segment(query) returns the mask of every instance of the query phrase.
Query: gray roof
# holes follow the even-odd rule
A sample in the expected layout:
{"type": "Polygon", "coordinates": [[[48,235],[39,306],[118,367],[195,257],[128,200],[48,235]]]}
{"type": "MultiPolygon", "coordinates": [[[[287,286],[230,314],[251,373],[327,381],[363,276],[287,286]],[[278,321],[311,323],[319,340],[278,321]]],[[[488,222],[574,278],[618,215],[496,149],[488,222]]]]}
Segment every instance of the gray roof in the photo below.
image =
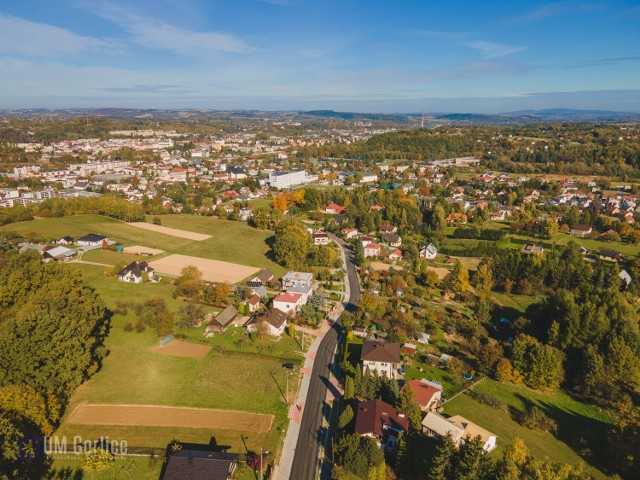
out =
{"type": "Polygon", "coordinates": [[[307,286],[297,286],[291,287],[287,289],[287,293],[299,293],[304,295],[309,294],[312,290],[313,292],[313,286],[309,285],[305,285],[307,286]]]}
{"type": "Polygon", "coordinates": [[[461,439],[465,429],[459,427],[448,421],[445,417],[433,412],[428,412],[422,422],[422,426],[440,436],[444,437],[449,433],[456,444],[461,439]]]}
{"type": "Polygon", "coordinates": [[[237,456],[237,454],[207,451],[189,450],[183,449],[169,456],[162,480],[227,480],[235,468],[237,456]]]}
{"type": "Polygon", "coordinates": [[[70,249],[62,246],[58,246],[58,247],[53,248],[46,251],[45,254],[53,258],[68,257],[75,255],[77,253],[72,249],[70,249]]]}

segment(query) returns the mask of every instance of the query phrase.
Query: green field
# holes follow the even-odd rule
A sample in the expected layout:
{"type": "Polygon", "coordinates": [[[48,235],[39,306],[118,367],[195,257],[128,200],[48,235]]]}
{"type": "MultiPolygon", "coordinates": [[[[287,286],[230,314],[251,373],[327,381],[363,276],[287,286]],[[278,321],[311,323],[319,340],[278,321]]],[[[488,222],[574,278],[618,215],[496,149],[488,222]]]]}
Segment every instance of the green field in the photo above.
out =
{"type": "MultiPolygon", "coordinates": [[[[282,368],[282,358],[294,361],[302,358],[295,340],[285,336],[279,342],[269,339],[251,340],[239,329],[231,329],[227,333],[206,340],[202,334],[204,327],[185,332],[198,343],[209,343],[214,347],[204,359],[181,358],[158,354],[149,350],[157,344],[156,332],[148,328],[142,333],[124,331],[123,326],[128,321],[135,324],[135,315],[131,309],[126,315],[117,314],[113,317],[111,330],[106,342],[109,353],[100,371],[75,392],[56,435],[71,437],[79,434],[84,438],[97,438],[108,435],[112,439],[126,439],[130,446],[163,448],[174,437],[182,441],[208,444],[213,436],[219,445],[229,445],[232,451],[241,453],[262,448],[278,453],[287,423],[287,409],[282,394],[286,387],[286,375],[291,372],[282,368]],[[66,420],[69,413],[80,403],[145,404],[240,410],[275,415],[274,427],[268,432],[262,433],[191,428],[100,426],[70,424],[66,420]]],[[[104,267],[80,264],[75,264],[90,285],[96,289],[110,308],[114,308],[118,301],[142,301],[159,295],[164,298],[170,310],[176,313],[183,302],[172,297],[173,287],[162,283],[128,284],[104,275],[104,267]]],[[[145,467],[137,478],[147,478],[143,473],[149,470],[145,467]]],[[[290,390],[294,389],[296,376],[292,378],[290,390]]],[[[56,459],[56,467],[65,463],[56,459]]],[[[218,310],[206,306],[207,311],[218,310]]],[[[82,478],[104,478],[90,476],[82,478]]]]}
{"type": "MultiPolygon", "coordinates": [[[[207,234],[213,237],[203,241],[195,241],[167,235],[138,228],[121,221],[98,215],[79,215],[66,217],[39,219],[7,225],[0,227],[0,231],[11,231],[24,235],[31,232],[39,233],[47,240],[55,240],[67,235],[77,238],[89,233],[101,234],[126,246],[142,245],[161,249],[168,253],[176,253],[270,269],[279,277],[286,270],[267,256],[270,250],[268,242],[273,236],[273,232],[254,229],[243,222],[231,221],[193,215],[159,215],[163,226],[207,234]]],[[[119,261],[116,253],[112,254],[89,252],[84,255],[83,260],[114,264],[119,261]]],[[[122,258],[126,261],[133,257],[123,253],[122,258]]]]}
{"type": "MultiPolygon", "coordinates": [[[[630,258],[637,258],[640,254],[640,247],[636,245],[619,242],[611,242],[584,238],[584,239],[574,237],[564,233],[559,233],[554,235],[548,240],[541,239],[528,235],[524,232],[518,234],[512,233],[508,233],[506,239],[500,242],[505,247],[516,249],[521,249],[526,243],[531,242],[541,245],[547,250],[551,251],[556,247],[560,247],[565,245],[572,241],[592,252],[597,252],[603,249],[613,249],[630,258]]],[[[477,246],[481,242],[487,242],[485,240],[452,238],[451,236],[456,227],[450,226],[445,228],[446,237],[443,242],[443,246],[453,253],[462,253],[464,249],[477,246]]],[[[508,222],[492,222],[484,222],[481,229],[500,229],[507,230],[510,228],[508,222]]]]}
{"type": "Polygon", "coordinates": [[[69,455],[58,455],[52,456],[54,462],[52,471],[59,475],[64,475],[64,472],[69,472],[69,476],[62,476],[58,477],[52,476],[47,478],[59,478],[79,480],[87,480],[125,479],[134,480],[158,480],[162,467],[162,458],[157,457],[154,459],[142,457],[117,457],[113,465],[108,469],[97,472],[86,472],[81,469],[83,459],[83,455],[69,455]]]}
{"type": "Polygon", "coordinates": [[[547,392],[539,392],[523,386],[503,384],[486,379],[474,387],[474,390],[490,395],[505,404],[506,409],[496,409],[481,403],[465,394],[458,395],[444,405],[445,415],[461,415],[498,436],[498,446],[496,450],[500,456],[507,444],[517,437],[524,439],[532,455],[566,463],[576,464],[586,462],[589,466],[589,471],[598,479],[606,477],[592,465],[589,465],[589,460],[581,458],[575,451],[584,445],[597,455],[600,451],[608,429],[611,425],[612,419],[605,413],[596,408],[583,403],[563,391],[547,392]],[[528,429],[517,422],[518,417],[534,405],[537,406],[558,423],[559,431],[556,438],[549,433],[528,429]]]}
{"type": "MultiPolygon", "coordinates": [[[[274,428],[263,434],[235,431],[138,427],[112,427],[69,424],[64,417],[56,434],[92,438],[108,435],[112,438],[127,439],[132,446],[164,448],[173,437],[186,441],[208,444],[213,436],[219,444],[229,445],[232,451],[244,453],[246,448],[279,451],[284,428],[287,424],[287,408],[281,393],[285,388],[287,371],[281,368],[282,358],[297,359],[299,347],[294,340],[286,337],[277,342],[268,339],[251,341],[238,331],[204,340],[201,329],[187,333],[193,340],[210,343],[214,348],[203,360],[162,355],[149,351],[157,342],[156,332],[149,329],[141,333],[124,331],[123,327],[126,322],[136,323],[132,309],[125,315],[115,315],[106,345],[109,351],[100,371],[74,393],[67,410],[67,416],[78,403],[148,404],[241,410],[275,415],[274,428]],[[235,336],[244,339],[237,344],[235,336]]],[[[178,253],[272,269],[278,276],[285,271],[266,256],[270,249],[267,241],[273,236],[272,232],[256,230],[244,223],[193,216],[162,216],[162,225],[213,235],[210,239],[198,242],[144,230],[110,218],[97,215],[82,215],[59,218],[40,219],[3,226],[2,231],[13,231],[23,235],[34,232],[51,241],[67,235],[77,238],[88,233],[102,234],[126,246],[144,245],[165,250],[165,254],[178,253]]],[[[173,298],[173,287],[165,284],[127,284],[105,276],[105,267],[73,263],[112,310],[118,301],[139,302],[158,296],[164,298],[170,310],[177,314],[181,302],[173,298]]],[[[140,258],[133,255],[111,251],[98,250],[85,253],[83,260],[110,265],[140,258]]],[[[93,473],[85,478],[107,478],[93,473]]],[[[146,474],[137,473],[133,478],[147,478],[146,474]]],[[[55,460],[56,467],[64,465],[64,460],[55,460]]],[[[155,471],[150,477],[158,478],[155,471]]]]}

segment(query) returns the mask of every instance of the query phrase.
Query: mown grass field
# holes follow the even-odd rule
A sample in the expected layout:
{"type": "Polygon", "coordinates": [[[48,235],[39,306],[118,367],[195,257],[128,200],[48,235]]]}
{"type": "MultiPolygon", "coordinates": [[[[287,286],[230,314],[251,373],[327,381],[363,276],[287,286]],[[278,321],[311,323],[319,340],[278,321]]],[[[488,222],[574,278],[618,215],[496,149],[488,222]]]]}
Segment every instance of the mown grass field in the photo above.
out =
{"type": "Polygon", "coordinates": [[[162,467],[162,458],[157,457],[152,459],[143,457],[117,457],[113,465],[109,468],[101,471],[91,472],[82,471],[82,467],[83,455],[65,454],[67,455],[54,455],[53,471],[57,474],[63,475],[68,473],[68,476],[50,477],[51,478],[65,478],[77,480],[96,480],[117,479],[142,480],[158,480],[162,467]]]}
{"type": "MultiPolygon", "coordinates": [[[[212,235],[210,239],[202,241],[195,241],[136,228],[123,222],[99,215],[79,215],[59,218],[48,218],[16,223],[0,227],[0,231],[11,231],[25,235],[31,232],[39,233],[47,240],[55,240],[67,235],[77,238],[89,233],[95,233],[107,236],[125,246],[142,245],[164,250],[165,254],[176,253],[270,269],[279,277],[286,270],[267,256],[270,250],[269,242],[273,236],[273,232],[255,229],[242,222],[233,221],[193,215],[159,215],[163,226],[187,230],[212,235]]],[[[88,261],[90,256],[83,258],[88,261]]]]}
{"type": "Polygon", "coordinates": [[[532,455],[541,458],[547,457],[552,460],[571,464],[586,463],[590,472],[598,479],[606,478],[590,461],[589,457],[583,458],[575,451],[582,448],[589,449],[597,455],[601,453],[607,429],[611,426],[612,419],[607,413],[584,403],[563,391],[545,392],[536,391],[523,386],[499,383],[486,378],[473,389],[489,395],[504,403],[505,409],[497,409],[481,403],[465,394],[458,395],[443,406],[446,416],[461,415],[497,435],[498,439],[497,455],[501,455],[504,447],[516,437],[523,438],[532,455]],[[549,433],[525,428],[516,419],[535,405],[542,409],[546,414],[557,422],[559,429],[557,437],[549,433]]]}
{"type": "MultiPolygon", "coordinates": [[[[135,314],[130,308],[126,315],[116,314],[112,320],[112,327],[106,342],[109,353],[100,371],[74,393],[56,435],[71,437],[78,435],[88,439],[107,435],[112,439],[128,440],[130,446],[164,448],[173,437],[182,441],[208,444],[213,436],[219,445],[229,445],[232,451],[241,453],[262,448],[278,453],[287,423],[287,408],[283,399],[288,370],[282,369],[282,358],[295,359],[302,356],[294,352],[300,348],[294,340],[285,336],[278,342],[268,339],[251,341],[238,329],[206,340],[202,334],[204,327],[188,331],[188,336],[197,342],[215,346],[202,360],[164,355],[150,351],[157,343],[156,331],[147,328],[143,333],[123,331],[125,322],[135,323],[135,314]],[[68,415],[79,403],[128,404],[145,404],[237,410],[275,415],[274,426],[266,434],[249,431],[159,427],[80,425],[67,422],[68,415]],[[242,337],[241,343],[234,342],[242,337]]],[[[170,311],[177,313],[183,301],[173,298],[173,287],[165,284],[126,284],[104,275],[105,268],[91,265],[73,264],[97,291],[112,310],[118,301],[141,302],[153,297],[163,297],[170,311]]],[[[297,376],[290,380],[290,391],[295,388],[297,376]]],[[[149,478],[142,473],[131,478],[149,478]]],[[[218,311],[207,306],[206,311],[218,311]]],[[[87,476],[82,478],[108,478],[87,476]]]]}

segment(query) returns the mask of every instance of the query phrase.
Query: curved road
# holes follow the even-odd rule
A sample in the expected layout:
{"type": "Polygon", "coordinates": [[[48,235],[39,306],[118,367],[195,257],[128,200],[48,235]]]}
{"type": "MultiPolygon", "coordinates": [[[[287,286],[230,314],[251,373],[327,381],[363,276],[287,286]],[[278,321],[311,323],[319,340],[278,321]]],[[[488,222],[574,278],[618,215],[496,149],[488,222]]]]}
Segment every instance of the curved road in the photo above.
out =
{"type": "MultiPolygon", "coordinates": [[[[322,425],[327,389],[341,326],[336,322],[325,336],[321,343],[315,358],[306,403],[301,421],[299,435],[290,476],[290,480],[316,480],[319,463],[319,449],[324,437],[322,425]]],[[[331,234],[331,239],[337,243],[345,252],[346,263],[350,289],[350,296],[345,309],[349,311],[355,311],[360,298],[360,285],[354,262],[354,255],[350,245],[331,234]]]]}

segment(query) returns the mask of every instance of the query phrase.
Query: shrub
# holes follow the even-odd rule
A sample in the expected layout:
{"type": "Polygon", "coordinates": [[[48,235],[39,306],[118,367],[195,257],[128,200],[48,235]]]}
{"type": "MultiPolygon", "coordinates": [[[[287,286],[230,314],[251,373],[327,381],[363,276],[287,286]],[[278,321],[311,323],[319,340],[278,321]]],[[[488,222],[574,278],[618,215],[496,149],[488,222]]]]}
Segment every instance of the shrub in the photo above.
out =
{"type": "Polygon", "coordinates": [[[558,426],[556,422],[545,414],[539,407],[535,406],[531,408],[531,409],[523,419],[522,424],[529,429],[545,431],[556,435],[558,430],[558,426]]]}
{"type": "Polygon", "coordinates": [[[133,326],[131,322],[127,322],[123,327],[124,331],[129,332],[133,330],[133,326]]]}
{"type": "Polygon", "coordinates": [[[145,331],[146,327],[146,326],[142,320],[138,320],[136,323],[135,328],[138,333],[141,333],[145,331]]]}

